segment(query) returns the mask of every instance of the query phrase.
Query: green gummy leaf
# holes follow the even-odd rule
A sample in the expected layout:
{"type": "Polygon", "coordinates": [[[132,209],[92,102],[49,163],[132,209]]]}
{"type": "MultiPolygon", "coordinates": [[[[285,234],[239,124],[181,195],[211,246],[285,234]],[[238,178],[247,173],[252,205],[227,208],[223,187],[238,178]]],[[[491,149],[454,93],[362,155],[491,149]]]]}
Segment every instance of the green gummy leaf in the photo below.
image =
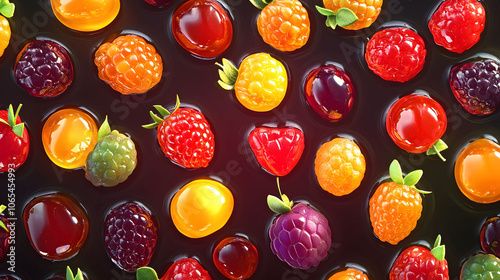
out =
{"type": "Polygon", "coordinates": [[[12,130],[18,137],[22,138],[23,136],[24,127],[24,123],[22,123],[15,125],[12,129],[12,130]]]}
{"type": "Polygon", "coordinates": [[[224,89],[228,90],[232,90],[234,87],[234,83],[235,85],[238,75],[238,69],[228,60],[224,58],[222,60],[222,64],[216,63],[216,65],[222,68],[218,70],[220,79],[218,82],[220,86],[224,89]]]}
{"type": "Polygon", "coordinates": [[[70,268],[71,267],[67,266],[66,273],[66,280],[73,280],[75,279],[73,273],[70,268]]]}
{"type": "Polygon", "coordinates": [[[431,251],[431,252],[437,260],[442,261],[445,259],[445,246],[443,245],[441,245],[441,237],[442,236],[438,235],[435,242],[432,250],[431,251]]]}
{"type": "Polygon", "coordinates": [[[398,161],[397,160],[393,160],[390,165],[389,169],[389,173],[392,180],[393,181],[398,184],[403,185],[404,183],[401,167],[398,161]]]}
{"type": "Polygon", "coordinates": [[[3,223],[5,222],[0,221],[0,228],[4,229],[6,232],[10,232],[9,231],[5,224],[3,223]]]}
{"type": "Polygon", "coordinates": [[[1,13],[4,17],[9,18],[13,16],[14,14],[15,9],[15,5],[7,0],[3,0],[1,1],[0,2],[0,15],[1,13]]]}
{"type": "Polygon", "coordinates": [[[218,71],[220,79],[223,83],[228,84],[230,83],[230,81],[226,74],[225,74],[223,70],[219,69],[218,71]]]}
{"type": "Polygon", "coordinates": [[[140,267],[142,268],[138,268],[136,272],[136,279],[139,280],[158,280],[158,278],[157,274],[154,269],[153,269],[149,267],[140,267]]]}
{"type": "Polygon", "coordinates": [[[328,16],[326,22],[326,26],[331,28],[334,29],[337,27],[337,20],[335,16],[328,16]]]}
{"type": "Polygon", "coordinates": [[[155,124],[159,125],[160,124],[165,120],[159,117],[151,111],[150,110],[150,115],[153,120],[155,123],[155,124]]]}
{"type": "Polygon", "coordinates": [[[337,24],[342,27],[344,27],[350,25],[354,23],[358,20],[358,18],[355,13],[351,10],[347,8],[341,8],[337,11],[336,18],[337,24]]]}
{"type": "Polygon", "coordinates": [[[446,159],[442,156],[440,152],[447,149],[448,147],[448,146],[445,142],[440,139],[439,139],[431,148],[426,151],[426,155],[438,155],[438,156],[442,161],[446,161],[446,159]]]}
{"type": "Polygon", "coordinates": [[[81,270],[78,268],[77,271],[77,273],[74,279],[77,280],[84,280],[83,274],[81,270]]]}
{"type": "Polygon", "coordinates": [[[165,118],[170,115],[170,112],[160,105],[153,105],[154,108],[160,113],[163,118],[165,118]]]}
{"type": "Polygon", "coordinates": [[[269,3],[263,0],[250,0],[250,1],[253,5],[259,9],[261,9],[261,10],[265,8],[269,3]]]}
{"type": "Polygon", "coordinates": [[[11,125],[6,121],[4,119],[0,119],[0,123],[1,122],[9,126],[11,125]]]}
{"type": "Polygon", "coordinates": [[[321,7],[316,5],[317,6],[315,6],[317,10],[320,14],[328,17],[329,16],[335,16],[335,12],[329,9],[321,7]]]}
{"type": "Polygon", "coordinates": [[[159,125],[156,123],[150,123],[152,124],[142,125],[143,128],[148,129],[152,129],[157,127],[159,125]]]}
{"type": "Polygon", "coordinates": [[[409,186],[415,186],[421,178],[423,174],[423,171],[421,170],[416,170],[411,172],[404,178],[403,183],[404,185],[409,186]]]}
{"type": "Polygon", "coordinates": [[[441,237],[442,236],[438,235],[433,246],[433,248],[435,248],[441,245],[441,237]]]}
{"type": "Polygon", "coordinates": [[[108,121],[107,116],[106,116],[104,121],[99,129],[98,134],[98,140],[99,140],[104,137],[110,134],[111,132],[111,130],[108,121]]]}
{"type": "Polygon", "coordinates": [[[0,214],[4,212],[3,211],[7,208],[5,205],[0,205],[0,214]]]}
{"type": "Polygon", "coordinates": [[[267,202],[270,209],[274,212],[278,214],[285,214],[291,211],[291,207],[284,203],[283,201],[276,197],[271,195],[268,195],[267,198],[267,202]]]}
{"type": "Polygon", "coordinates": [[[234,85],[230,85],[223,82],[224,81],[219,80],[218,83],[222,88],[226,90],[230,90],[234,89],[234,85]]]}
{"type": "Polygon", "coordinates": [[[14,127],[16,123],[16,120],[14,112],[12,105],[11,103],[8,108],[8,118],[9,126],[14,127]]]}

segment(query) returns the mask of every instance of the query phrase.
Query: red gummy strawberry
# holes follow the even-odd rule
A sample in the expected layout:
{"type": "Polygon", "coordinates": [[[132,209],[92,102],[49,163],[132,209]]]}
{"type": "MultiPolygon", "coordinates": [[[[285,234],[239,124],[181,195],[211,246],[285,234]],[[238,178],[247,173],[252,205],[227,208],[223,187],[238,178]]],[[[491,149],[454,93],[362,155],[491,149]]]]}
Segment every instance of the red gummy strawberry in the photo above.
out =
{"type": "Polygon", "coordinates": [[[10,104],[8,110],[0,110],[0,172],[6,172],[9,170],[16,169],[24,163],[29,153],[29,136],[27,131],[19,116],[19,112],[23,104],[20,104],[15,112],[10,104]]]}
{"type": "Polygon", "coordinates": [[[262,167],[270,173],[276,176],[285,176],[293,169],[299,160],[304,149],[304,135],[301,130],[294,128],[276,128],[260,127],[254,129],[250,134],[248,140],[251,148],[257,160],[262,167]]]}
{"type": "Polygon", "coordinates": [[[444,257],[445,251],[444,245],[440,245],[441,238],[439,234],[431,251],[427,250],[429,249],[419,246],[412,246],[403,251],[394,262],[389,275],[390,280],[402,280],[425,279],[448,280],[449,278],[448,264],[444,257]]]}
{"type": "Polygon", "coordinates": [[[202,113],[194,109],[188,108],[179,108],[180,104],[179,98],[177,97],[176,105],[174,111],[171,113],[161,106],[157,105],[154,106],[158,111],[162,115],[163,119],[159,117],[150,110],[150,114],[154,121],[154,123],[142,126],[148,129],[157,127],[157,139],[164,154],[174,162],[185,168],[194,168],[207,167],[213,157],[214,151],[214,136],[207,121],[202,113]]]}
{"type": "Polygon", "coordinates": [[[481,3],[475,0],[445,0],[433,14],[428,24],[430,30],[434,38],[435,43],[442,46],[451,52],[461,53],[470,48],[479,41],[481,33],[484,29],[485,19],[485,10],[481,3]]]}
{"type": "MultiPolygon", "coordinates": [[[[172,265],[161,279],[162,280],[212,280],[208,273],[195,259],[191,258],[185,258],[177,261],[172,265]]],[[[137,280],[157,280],[159,279],[156,272],[152,268],[146,267],[142,267],[137,270],[136,276],[137,280]]]]}

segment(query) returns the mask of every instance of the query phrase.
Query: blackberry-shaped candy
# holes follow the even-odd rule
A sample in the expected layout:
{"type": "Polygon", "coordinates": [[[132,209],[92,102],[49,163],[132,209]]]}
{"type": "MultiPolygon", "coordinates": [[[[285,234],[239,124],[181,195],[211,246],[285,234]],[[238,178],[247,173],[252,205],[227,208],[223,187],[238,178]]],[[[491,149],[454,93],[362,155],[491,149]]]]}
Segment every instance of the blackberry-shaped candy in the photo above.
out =
{"type": "Polygon", "coordinates": [[[102,186],[109,187],[114,186],[126,180],[136,167],[137,163],[137,153],[134,142],[127,136],[115,130],[111,131],[106,118],[98,133],[98,141],[93,149],[87,157],[85,166],[86,174],[86,178],[96,186],[102,186]]]}
{"type": "Polygon", "coordinates": [[[36,40],[27,44],[18,55],[14,69],[14,74],[17,82],[23,90],[36,97],[53,97],[58,95],[65,91],[72,82],[73,78],[73,66],[70,57],[64,47],[54,42],[46,40],[36,40]]]}
{"type": "Polygon", "coordinates": [[[115,264],[125,271],[134,271],[143,266],[148,264],[154,252],[157,239],[157,227],[156,222],[151,215],[150,211],[137,203],[133,202],[127,202],[116,207],[109,213],[105,221],[104,244],[108,255],[115,264]]]}
{"type": "Polygon", "coordinates": [[[496,110],[500,105],[500,65],[498,61],[491,59],[481,59],[470,62],[466,62],[456,66],[450,71],[449,82],[454,95],[460,103],[469,113],[477,115],[485,115],[490,114],[496,110]]]}

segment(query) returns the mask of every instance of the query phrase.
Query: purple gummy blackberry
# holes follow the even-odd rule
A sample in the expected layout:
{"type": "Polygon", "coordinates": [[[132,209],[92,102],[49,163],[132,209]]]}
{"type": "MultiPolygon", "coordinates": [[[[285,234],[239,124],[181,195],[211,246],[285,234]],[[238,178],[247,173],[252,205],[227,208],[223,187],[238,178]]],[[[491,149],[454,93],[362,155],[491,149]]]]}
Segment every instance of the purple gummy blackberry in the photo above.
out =
{"type": "MultiPolygon", "coordinates": [[[[10,246],[9,243],[9,239],[10,233],[9,231],[5,231],[5,229],[1,228],[0,229],[0,259],[4,257],[7,253],[10,246]]],[[[6,217],[2,215],[0,215],[0,221],[3,222],[8,229],[10,224],[6,217]]]]}
{"type": "Polygon", "coordinates": [[[481,229],[480,234],[480,244],[484,251],[488,254],[493,254],[498,257],[500,256],[500,217],[493,217],[484,222],[481,229]]]}
{"type": "Polygon", "coordinates": [[[317,266],[326,256],[331,244],[331,231],[326,218],[321,214],[304,203],[298,203],[288,213],[278,216],[269,229],[269,236],[271,240],[271,248],[273,253],[280,259],[295,268],[306,269],[317,266]]]}
{"type": "Polygon", "coordinates": [[[14,74],[18,84],[28,93],[36,97],[53,97],[58,95],[65,91],[72,82],[73,78],[73,68],[71,59],[64,47],[54,42],[43,40],[36,40],[27,44],[18,55],[14,69],[14,74]]]}
{"type": "Polygon", "coordinates": [[[449,77],[449,83],[454,95],[459,102],[469,113],[477,115],[485,115],[490,114],[496,110],[500,104],[500,66],[497,61],[490,59],[481,59],[475,61],[464,63],[454,67],[451,71],[449,77]]]}
{"type": "Polygon", "coordinates": [[[115,207],[108,215],[105,222],[104,242],[108,255],[115,264],[125,271],[134,271],[138,268],[148,264],[153,254],[156,245],[157,237],[157,226],[155,221],[148,210],[142,206],[134,202],[128,202],[115,207]]]}

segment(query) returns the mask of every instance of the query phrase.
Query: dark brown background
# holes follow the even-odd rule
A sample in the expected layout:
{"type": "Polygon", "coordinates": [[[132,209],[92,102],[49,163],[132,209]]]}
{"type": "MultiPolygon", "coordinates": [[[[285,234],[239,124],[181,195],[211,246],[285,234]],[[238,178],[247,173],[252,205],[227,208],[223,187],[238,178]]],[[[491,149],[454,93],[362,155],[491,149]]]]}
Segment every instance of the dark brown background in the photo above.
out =
{"type": "MultiPolygon", "coordinates": [[[[225,237],[237,234],[247,235],[256,245],[260,254],[259,268],[251,279],[277,279],[290,280],[323,279],[333,270],[345,265],[362,267],[374,279],[385,279],[397,254],[412,244],[432,244],[437,234],[441,234],[446,245],[451,279],[457,279],[462,261],[480,250],[479,229],[484,220],[497,214],[499,204],[481,205],[470,202],[460,193],[454,180],[453,169],[456,156],[469,141],[487,135],[496,139],[500,138],[498,113],[482,118],[474,117],[465,112],[454,98],[447,85],[447,75],[451,65],[483,52],[500,57],[500,19],[497,15],[500,10],[500,4],[495,0],[483,0],[487,11],[486,27],[478,44],[461,55],[453,54],[435,45],[427,26],[430,15],[439,1],[386,0],[378,21],[371,27],[360,31],[330,30],[324,26],[325,18],[317,13],[313,7],[321,2],[308,0],[304,3],[311,19],[312,31],[308,44],[296,52],[282,53],[263,43],[257,32],[255,24],[259,11],[246,0],[228,0],[224,3],[232,15],[235,32],[231,46],[218,59],[202,60],[190,55],[174,41],[169,24],[173,11],[182,1],[175,1],[165,8],[156,8],[141,0],[123,0],[119,15],[111,25],[95,33],[79,33],[66,28],[54,17],[48,0],[18,1],[14,18],[10,20],[13,31],[12,43],[0,59],[1,82],[0,107],[4,109],[11,103],[24,103],[20,116],[27,123],[32,143],[28,160],[16,173],[16,218],[21,219],[22,210],[31,198],[44,192],[57,191],[71,195],[83,205],[89,216],[91,230],[85,245],[75,257],[67,261],[54,262],[43,259],[33,250],[19,219],[16,228],[16,270],[23,279],[44,279],[55,272],[62,272],[66,266],[81,267],[93,279],[135,279],[134,274],[122,272],[109,259],[103,246],[103,223],[106,214],[113,205],[128,200],[137,200],[149,206],[159,222],[160,239],[150,264],[162,274],[174,260],[186,256],[196,256],[214,279],[224,279],[212,263],[211,253],[215,243],[225,237]],[[294,270],[271,253],[267,231],[274,214],[266,206],[266,194],[277,194],[274,177],[259,168],[249,149],[246,138],[252,128],[266,123],[277,124],[285,122],[300,126],[305,133],[306,145],[302,158],[291,174],[281,179],[282,190],[293,200],[305,200],[317,207],[328,218],[332,230],[333,246],[328,256],[318,267],[306,271],[294,270]],[[92,112],[100,122],[108,115],[112,128],[128,132],[138,147],[138,167],[126,182],[109,189],[97,188],[85,179],[83,170],[62,170],[50,162],[42,147],[41,132],[44,119],[52,112],[63,106],[83,107],[92,112]],[[387,168],[394,157],[400,161],[405,172],[419,168],[425,171],[419,188],[434,192],[424,197],[424,211],[415,231],[396,246],[381,242],[373,235],[368,215],[368,199],[375,186],[388,176],[387,168]],[[140,125],[150,123],[148,112],[155,103],[173,107],[176,93],[180,95],[182,105],[199,108],[209,120],[216,138],[215,157],[206,169],[186,170],[173,164],[160,152],[154,131],[142,129],[140,125]],[[122,96],[99,79],[93,61],[93,53],[103,41],[122,32],[143,34],[153,42],[163,58],[164,70],[162,81],[147,94],[136,96],[122,96]],[[443,138],[451,147],[442,154],[449,160],[443,164],[438,158],[409,154],[398,148],[390,139],[384,129],[384,113],[394,99],[423,89],[444,106],[448,116],[448,128],[443,138]],[[268,113],[251,112],[240,105],[231,92],[223,91],[217,84],[217,67],[213,64],[225,57],[238,64],[247,55],[256,52],[269,52],[287,65],[290,79],[287,95],[279,107],[268,113]],[[205,176],[218,178],[231,189],[235,198],[235,208],[232,217],[224,228],[208,237],[196,240],[185,237],[174,228],[168,212],[169,201],[175,191],[190,180],[205,176]],[[71,52],[75,69],[75,81],[63,95],[50,99],[33,98],[16,85],[12,71],[16,55],[26,42],[35,38],[47,38],[60,42],[71,52]],[[428,53],[423,71],[414,79],[403,84],[384,81],[369,70],[363,58],[364,42],[382,25],[411,25],[425,40],[428,53]],[[367,159],[367,171],[360,187],[347,197],[334,197],[320,188],[314,175],[313,164],[316,151],[323,142],[340,135],[354,138],[360,145],[367,159]],[[302,89],[305,76],[315,67],[326,62],[335,62],[343,65],[355,84],[356,94],[353,109],[347,118],[337,123],[330,123],[320,118],[305,102],[302,89]]],[[[0,201],[6,204],[7,174],[0,174],[0,201]]],[[[8,267],[5,257],[0,263],[0,272],[5,272],[8,267]]]]}

